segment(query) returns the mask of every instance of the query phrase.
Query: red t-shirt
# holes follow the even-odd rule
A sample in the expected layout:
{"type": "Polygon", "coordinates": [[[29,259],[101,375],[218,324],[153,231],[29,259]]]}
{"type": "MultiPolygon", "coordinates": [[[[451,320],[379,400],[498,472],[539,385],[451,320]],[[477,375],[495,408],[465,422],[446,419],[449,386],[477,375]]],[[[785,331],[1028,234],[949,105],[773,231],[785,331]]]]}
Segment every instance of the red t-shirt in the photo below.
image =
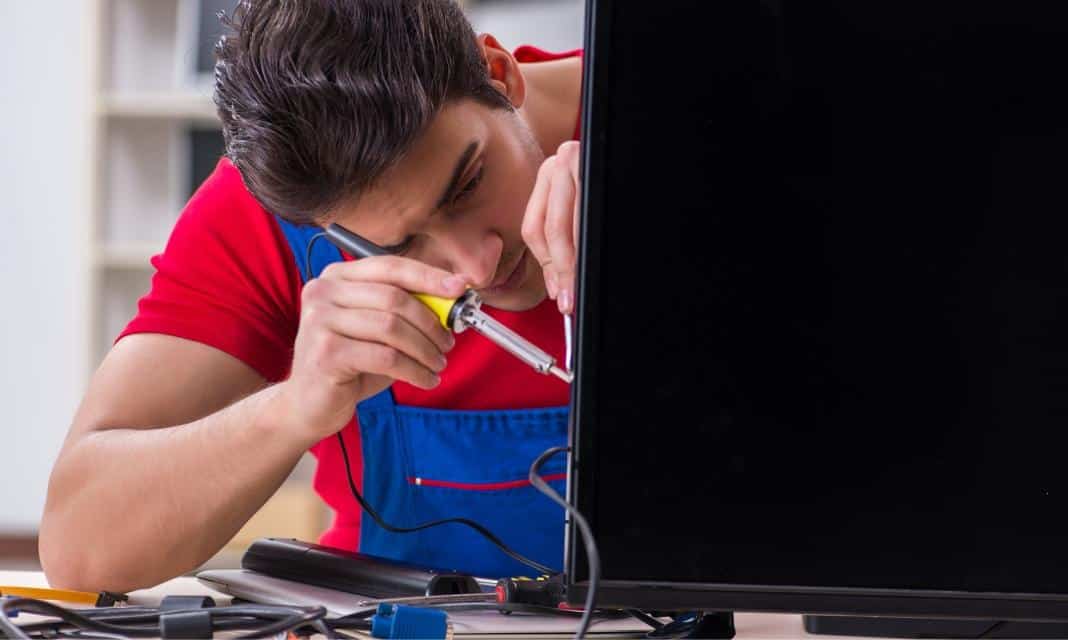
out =
{"type": "MultiPolygon", "coordinates": [[[[274,216],[266,212],[247,191],[237,170],[225,157],[190,200],[177,221],[163,253],[151,259],[155,270],[150,291],[139,301],[138,312],[118,338],[137,333],[156,333],[176,336],[209,345],[242,360],[271,382],[283,381],[289,374],[300,314],[301,278],[290,248],[274,216]]],[[[397,402],[404,405],[471,410],[560,406],[568,403],[568,388],[553,377],[542,376],[474,332],[460,333],[438,387],[428,392],[398,381],[392,388],[397,402]]],[[[348,549],[357,549],[361,511],[348,487],[337,439],[329,436],[311,448],[318,461],[314,482],[315,490],[335,512],[334,525],[319,539],[323,544],[348,549]]],[[[518,313],[486,308],[487,312],[562,361],[564,348],[562,321],[554,301],[548,300],[530,311],[518,313]]],[[[343,430],[356,485],[362,487],[362,467],[356,416],[343,430]]],[[[553,54],[525,45],[514,52],[518,62],[536,62],[579,56],[581,51],[553,54]]]]}

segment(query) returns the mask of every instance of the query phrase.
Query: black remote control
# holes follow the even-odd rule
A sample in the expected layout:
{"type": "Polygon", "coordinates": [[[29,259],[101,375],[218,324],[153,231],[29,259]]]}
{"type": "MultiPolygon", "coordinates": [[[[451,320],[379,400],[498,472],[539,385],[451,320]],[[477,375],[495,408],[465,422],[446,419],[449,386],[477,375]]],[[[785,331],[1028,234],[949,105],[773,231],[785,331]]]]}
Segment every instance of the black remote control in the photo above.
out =
{"type": "Polygon", "coordinates": [[[376,598],[478,593],[482,590],[474,577],[452,571],[417,566],[371,555],[337,549],[293,539],[262,538],[255,540],[242,557],[241,568],[270,576],[376,598]]]}

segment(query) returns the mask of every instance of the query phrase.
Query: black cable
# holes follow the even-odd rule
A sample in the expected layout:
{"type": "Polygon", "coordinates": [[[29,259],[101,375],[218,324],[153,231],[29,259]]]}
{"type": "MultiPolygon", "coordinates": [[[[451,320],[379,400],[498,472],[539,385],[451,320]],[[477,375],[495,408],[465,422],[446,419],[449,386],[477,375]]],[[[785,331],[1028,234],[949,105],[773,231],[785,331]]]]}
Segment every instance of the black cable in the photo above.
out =
{"type": "Polygon", "coordinates": [[[0,605],[0,626],[5,632],[9,638],[25,639],[29,637],[22,629],[7,620],[9,612],[29,613],[57,618],[66,623],[82,629],[126,635],[123,627],[104,622],[100,622],[81,615],[73,611],[46,601],[27,598],[9,598],[0,605]]]}
{"type": "Polygon", "coordinates": [[[600,576],[600,562],[599,555],[591,529],[582,514],[562,497],[540,477],[540,468],[549,459],[557,454],[569,451],[569,447],[553,447],[540,455],[531,466],[528,476],[532,485],[566,510],[571,516],[581,532],[586,550],[589,567],[589,583],[583,616],[575,636],[576,640],[583,638],[588,630],[596,600],[596,593],[600,576]]]}
{"type": "Polygon", "coordinates": [[[332,631],[323,622],[327,612],[324,607],[302,607],[278,605],[238,605],[205,609],[186,609],[163,612],[159,609],[138,608],[127,615],[120,609],[90,609],[75,611],[45,601],[26,598],[11,598],[0,603],[0,631],[5,637],[23,640],[39,637],[71,636],[73,632],[82,637],[161,637],[160,620],[163,615],[196,611],[210,612],[212,631],[247,631],[241,638],[254,638],[265,637],[308,626],[330,638],[332,631]],[[45,616],[55,619],[19,626],[10,621],[7,614],[14,611],[45,616]]]}
{"type": "Polygon", "coordinates": [[[542,574],[549,575],[556,573],[552,568],[525,557],[513,550],[491,532],[482,525],[466,518],[448,518],[424,523],[411,527],[396,527],[384,522],[378,514],[366,501],[356,488],[353,478],[346,447],[340,430],[336,435],[341,448],[348,484],[353,495],[360,505],[375,521],[379,526],[388,531],[396,533],[408,533],[446,524],[463,524],[475,530],[496,546],[504,553],[515,560],[532,568],[542,574]]]}
{"type": "Polygon", "coordinates": [[[120,607],[105,607],[80,610],[81,615],[98,619],[104,619],[111,616],[132,617],[140,614],[151,615],[158,613],[158,607],[134,606],[122,606],[120,607]]]}
{"type": "Polygon", "coordinates": [[[306,250],[305,277],[305,283],[313,279],[312,262],[312,249],[316,241],[326,236],[326,232],[320,232],[310,237],[306,250]]]}

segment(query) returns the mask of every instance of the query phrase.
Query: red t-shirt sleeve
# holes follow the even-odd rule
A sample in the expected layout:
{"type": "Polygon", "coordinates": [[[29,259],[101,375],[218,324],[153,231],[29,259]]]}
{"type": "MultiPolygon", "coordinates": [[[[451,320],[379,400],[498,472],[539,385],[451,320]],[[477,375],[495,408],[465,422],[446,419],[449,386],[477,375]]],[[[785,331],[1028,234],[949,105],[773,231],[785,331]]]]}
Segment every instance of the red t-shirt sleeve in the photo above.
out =
{"type": "Polygon", "coordinates": [[[156,270],[149,291],[139,302],[137,314],[116,340],[135,333],[160,333],[184,338],[215,347],[245,362],[271,382],[281,381],[288,375],[299,318],[300,281],[291,250],[277,222],[248,193],[236,168],[224,158],[189,202],[178,219],[163,253],[151,259],[156,270]]]}

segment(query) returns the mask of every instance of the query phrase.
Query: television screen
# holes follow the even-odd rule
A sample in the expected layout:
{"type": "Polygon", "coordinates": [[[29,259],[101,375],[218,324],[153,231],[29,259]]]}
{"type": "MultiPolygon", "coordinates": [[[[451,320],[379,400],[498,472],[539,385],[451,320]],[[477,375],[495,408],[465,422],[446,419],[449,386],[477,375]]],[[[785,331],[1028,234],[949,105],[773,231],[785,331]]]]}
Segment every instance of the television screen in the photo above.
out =
{"type": "MultiPolygon", "coordinates": [[[[1025,616],[1068,611],[1068,169],[1068,3],[1036,1],[780,0],[633,3],[599,1],[589,6],[584,132],[584,217],[572,495],[596,532],[608,600],[646,606],[656,584],[703,591],[711,602],[763,609],[964,613],[972,596],[1010,603],[986,613],[1025,616]],[[900,595],[889,609],[862,595],[900,595]]],[[[569,565],[578,583],[588,576],[577,533],[571,531],[569,565]]]]}

